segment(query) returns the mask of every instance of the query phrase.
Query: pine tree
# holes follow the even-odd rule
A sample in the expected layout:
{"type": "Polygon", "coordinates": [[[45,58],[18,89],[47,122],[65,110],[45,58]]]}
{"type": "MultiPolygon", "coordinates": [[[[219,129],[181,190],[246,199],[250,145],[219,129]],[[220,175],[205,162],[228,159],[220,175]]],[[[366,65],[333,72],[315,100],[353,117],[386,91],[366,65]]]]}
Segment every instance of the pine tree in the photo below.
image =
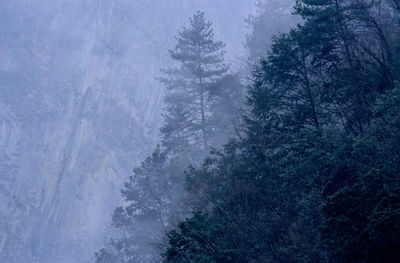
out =
{"type": "Polygon", "coordinates": [[[198,11],[190,20],[189,27],[185,27],[178,34],[176,38],[177,43],[174,49],[169,51],[173,60],[177,61],[177,66],[169,69],[164,69],[164,77],[160,78],[166,87],[164,123],[161,129],[163,136],[163,144],[168,148],[172,149],[179,145],[184,147],[191,146],[196,146],[196,148],[205,151],[209,148],[210,118],[212,114],[210,110],[212,103],[216,98],[211,95],[213,87],[218,80],[222,79],[228,68],[224,61],[224,43],[220,41],[215,41],[211,23],[205,19],[203,12],[198,11]]]}
{"type": "Polygon", "coordinates": [[[97,263],[114,262],[128,263],[133,262],[150,262],[157,261],[160,254],[158,250],[163,241],[161,236],[176,222],[183,219],[184,211],[182,201],[185,197],[184,184],[185,170],[192,161],[200,160],[205,154],[209,146],[216,146],[216,141],[222,141],[230,136],[232,130],[229,121],[239,115],[237,109],[242,97],[240,78],[236,75],[226,74],[228,68],[224,63],[224,42],[213,40],[213,32],[210,22],[206,21],[202,12],[197,12],[190,20],[190,25],[178,33],[176,46],[170,53],[173,60],[177,62],[176,67],[163,70],[166,75],[160,79],[166,86],[164,124],[161,129],[162,145],[157,147],[150,156],[137,167],[122,191],[124,204],[113,212],[113,225],[122,235],[108,244],[107,248],[101,250],[95,254],[97,263]]]}
{"type": "Polygon", "coordinates": [[[393,34],[399,27],[395,0],[390,9],[387,1],[323,0],[297,0],[295,10],[304,20],[302,24],[273,40],[270,50],[254,72],[253,83],[249,85],[249,106],[243,122],[243,132],[240,139],[225,146],[224,150],[212,153],[202,167],[189,169],[187,179],[187,190],[194,208],[204,212],[195,214],[168,234],[169,246],[164,255],[164,262],[186,262],[192,260],[199,262],[321,262],[399,262],[399,215],[400,127],[398,77],[398,49],[399,37],[393,34]]]}

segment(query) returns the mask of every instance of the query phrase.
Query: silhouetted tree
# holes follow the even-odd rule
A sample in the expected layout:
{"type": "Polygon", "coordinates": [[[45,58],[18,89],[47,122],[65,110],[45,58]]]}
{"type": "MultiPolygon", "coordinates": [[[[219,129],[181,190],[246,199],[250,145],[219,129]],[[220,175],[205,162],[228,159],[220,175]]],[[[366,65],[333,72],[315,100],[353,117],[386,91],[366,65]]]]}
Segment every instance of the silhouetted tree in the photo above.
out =
{"type": "Polygon", "coordinates": [[[212,28],[212,24],[206,20],[203,12],[197,12],[190,20],[189,27],[185,27],[178,34],[176,39],[177,43],[174,49],[170,51],[171,56],[177,63],[178,66],[164,70],[165,75],[160,79],[166,86],[164,124],[161,129],[163,136],[163,144],[168,148],[174,148],[180,145],[195,145],[203,151],[207,151],[210,145],[210,128],[211,105],[217,98],[213,95],[213,90],[217,81],[221,80],[227,71],[227,67],[224,63],[224,43],[220,41],[215,41],[212,28]]]}

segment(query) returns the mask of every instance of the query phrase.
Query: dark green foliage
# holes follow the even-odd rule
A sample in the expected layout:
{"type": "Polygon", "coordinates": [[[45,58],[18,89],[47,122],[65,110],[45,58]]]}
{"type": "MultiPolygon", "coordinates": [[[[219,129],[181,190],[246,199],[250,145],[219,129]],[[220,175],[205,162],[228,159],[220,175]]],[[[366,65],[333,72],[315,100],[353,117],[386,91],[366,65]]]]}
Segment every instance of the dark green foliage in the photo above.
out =
{"type": "Polygon", "coordinates": [[[177,230],[169,232],[169,247],[164,257],[165,262],[258,262],[399,262],[399,236],[400,114],[400,98],[397,84],[398,42],[399,18],[394,1],[380,1],[298,0],[295,9],[304,19],[303,24],[275,38],[269,51],[253,72],[253,82],[248,91],[248,112],[244,115],[240,138],[229,143],[221,150],[214,150],[201,167],[190,168],[187,173],[187,188],[192,209],[204,211],[203,217],[196,214],[179,225],[177,230]],[[219,257],[218,251],[232,251],[230,259],[219,257]],[[208,240],[207,244],[201,242],[190,233],[196,233],[208,240]]]}
{"type": "Polygon", "coordinates": [[[231,262],[235,257],[239,255],[238,251],[230,249],[225,249],[219,245],[226,245],[220,238],[224,233],[228,226],[218,225],[214,225],[210,220],[208,216],[200,212],[197,212],[190,218],[179,224],[177,230],[173,230],[168,233],[169,245],[169,249],[165,252],[164,257],[166,262],[182,263],[191,262],[205,263],[220,262],[231,262]]]}
{"type": "MultiPolygon", "coordinates": [[[[272,160],[253,148],[258,146],[247,143],[232,142],[225,146],[224,152],[216,152],[206,162],[203,169],[191,169],[188,175],[188,191],[194,199],[193,206],[211,212],[211,228],[214,224],[227,226],[225,230],[216,241],[229,240],[221,245],[222,249],[238,251],[229,262],[298,262],[299,257],[304,258],[304,262],[320,262],[319,243],[314,234],[319,230],[311,226],[319,223],[319,206],[314,204],[320,200],[312,195],[315,193],[303,193],[303,189],[309,190],[314,183],[311,178],[303,177],[299,174],[287,175],[288,171],[279,169],[272,164],[272,160]],[[314,209],[308,210],[311,205],[315,205],[314,209]],[[303,235],[302,240],[295,240],[303,235]]],[[[299,169],[299,164],[295,167],[299,169]]]]}
{"type": "Polygon", "coordinates": [[[374,108],[375,117],[372,122],[373,124],[368,135],[354,139],[351,160],[355,163],[358,176],[355,182],[349,183],[328,198],[323,210],[324,220],[322,227],[323,240],[330,254],[331,262],[398,262],[400,258],[400,252],[398,248],[400,244],[400,171],[399,163],[400,155],[398,144],[400,133],[399,117],[400,103],[399,90],[397,86],[396,88],[379,97],[374,108]]]}
{"type": "Polygon", "coordinates": [[[331,262],[400,262],[400,252],[399,248],[400,240],[400,178],[399,174],[388,170],[385,167],[371,170],[368,174],[361,176],[353,185],[345,187],[327,199],[327,203],[324,208],[323,214],[325,219],[322,228],[323,239],[330,253],[329,257],[331,262]]]}
{"type": "Polygon", "coordinates": [[[168,233],[169,242],[170,248],[166,251],[165,256],[167,262],[170,258],[172,260],[168,262],[205,262],[216,262],[213,259],[213,246],[210,242],[210,231],[206,216],[200,213],[199,213],[179,224],[178,230],[174,230],[168,233]]]}
{"type": "MultiPolygon", "coordinates": [[[[191,19],[190,26],[179,33],[176,48],[170,52],[179,66],[165,71],[167,88],[165,122],[161,130],[163,137],[163,150],[158,149],[137,169],[122,192],[128,204],[115,210],[113,220],[116,227],[134,235],[114,242],[113,250],[102,250],[97,255],[99,263],[103,257],[118,262],[119,258],[134,255],[143,261],[143,256],[151,252],[143,250],[141,246],[145,236],[154,242],[158,239],[146,230],[161,225],[167,232],[168,245],[163,254],[163,262],[278,262],[400,262],[400,130],[399,45],[400,17],[397,1],[343,0],[297,0],[295,10],[303,19],[302,24],[274,38],[269,50],[255,68],[248,91],[246,110],[240,121],[241,127],[234,129],[231,122],[239,113],[241,85],[237,76],[227,74],[223,59],[222,43],[213,40],[211,26],[200,12],[191,19]],[[195,213],[173,227],[175,222],[172,218],[182,219],[182,211],[179,205],[185,201],[195,213]],[[218,150],[210,146],[220,146],[222,141],[236,132],[238,136],[218,150]],[[192,164],[186,171],[186,192],[183,192],[184,168],[192,164]],[[211,152],[201,165],[198,164],[210,147],[211,152]]],[[[250,20],[254,27],[264,18],[250,20]]]]}

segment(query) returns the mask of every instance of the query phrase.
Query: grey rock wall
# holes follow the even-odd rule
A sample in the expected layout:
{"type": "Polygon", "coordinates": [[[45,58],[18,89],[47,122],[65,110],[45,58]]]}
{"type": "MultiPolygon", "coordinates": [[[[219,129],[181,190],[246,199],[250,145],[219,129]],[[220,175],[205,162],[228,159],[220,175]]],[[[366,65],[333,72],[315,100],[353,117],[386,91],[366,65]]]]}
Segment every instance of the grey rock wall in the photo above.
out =
{"type": "Polygon", "coordinates": [[[229,61],[234,63],[237,55],[243,54],[242,42],[246,31],[243,20],[253,7],[253,1],[247,0],[16,0],[2,0],[0,4],[0,262],[6,263],[41,262],[87,262],[103,244],[110,229],[111,213],[120,201],[120,190],[135,166],[149,153],[156,144],[162,106],[162,87],[155,79],[159,74],[159,69],[170,63],[167,49],[174,46],[174,36],[178,30],[197,9],[202,9],[215,24],[216,37],[227,43],[229,61]]]}

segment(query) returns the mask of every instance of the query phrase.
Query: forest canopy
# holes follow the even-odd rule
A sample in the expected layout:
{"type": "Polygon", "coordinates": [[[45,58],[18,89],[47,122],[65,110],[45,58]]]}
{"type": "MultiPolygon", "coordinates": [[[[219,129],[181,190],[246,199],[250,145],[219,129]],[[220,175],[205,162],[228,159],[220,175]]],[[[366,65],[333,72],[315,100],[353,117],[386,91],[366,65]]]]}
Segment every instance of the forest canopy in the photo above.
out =
{"type": "Polygon", "coordinates": [[[199,262],[400,262],[400,81],[400,2],[396,0],[297,0],[293,8],[301,21],[290,29],[274,36],[269,43],[262,41],[264,32],[258,26],[270,10],[265,9],[247,22],[253,29],[248,38],[249,53],[255,56],[263,49],[263,55],[252,67],[250,83],[245,85],[239,75],[230,71],[224,60],[224,43],[214,39],[212,25],[203,13],[198,11],[178,34],[175,47],[169,52],[176,65],[163,71],[164,75],[160,79],[167,87],[161,145],[137,168],[121,192],[127,204],[116,209],[113,215],[114,226],[122,231],[123,237],[96,253],[96,263],[121,262],[147,262],[151,260],[174,263],[199,262]],[[156,244],[149,250],[149,243],[156,244]]]}

